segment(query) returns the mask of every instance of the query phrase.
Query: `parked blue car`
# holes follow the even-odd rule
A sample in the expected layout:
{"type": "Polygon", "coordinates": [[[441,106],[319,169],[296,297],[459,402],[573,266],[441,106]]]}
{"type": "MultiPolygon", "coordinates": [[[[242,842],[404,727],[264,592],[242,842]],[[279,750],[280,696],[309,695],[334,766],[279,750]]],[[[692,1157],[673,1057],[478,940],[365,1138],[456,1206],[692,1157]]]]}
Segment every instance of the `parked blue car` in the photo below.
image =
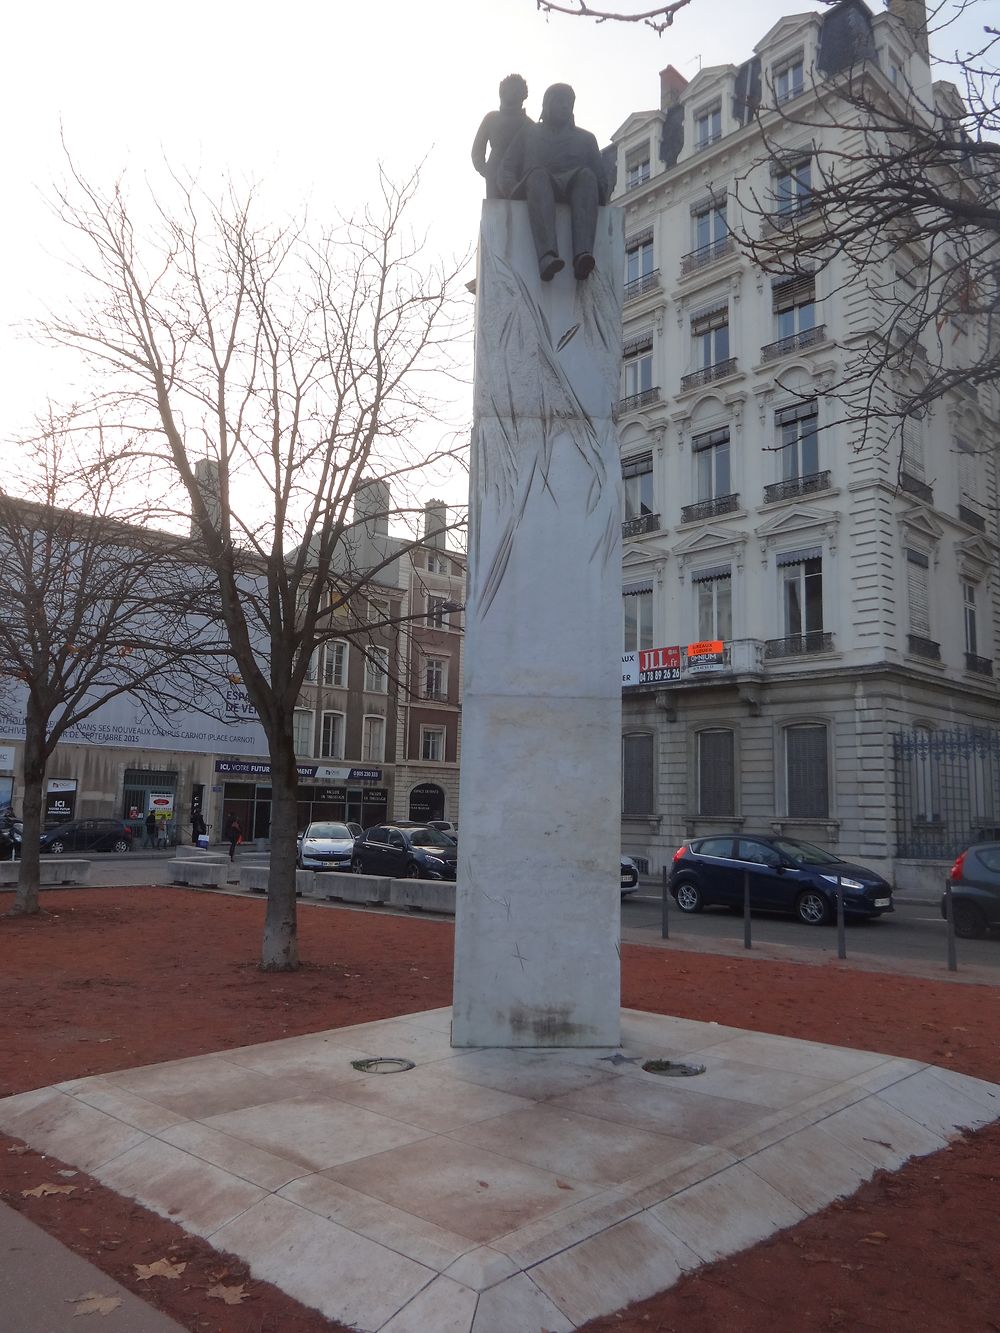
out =
{"type": "Polygon", "coordinates": [[[668,887],[680,911],[695,914],[711,904],[743,909],[745,874],[750,876],[750,908],[792,913],[808,925],[822,925],[835,920],[837,876],[842,882],[845,917],[875,917],[893,911],[891,886],[879,873],[846,861],[817,846],[787,837],[750,834],[705,837],[682,844],[675,854],[668,887]]]}

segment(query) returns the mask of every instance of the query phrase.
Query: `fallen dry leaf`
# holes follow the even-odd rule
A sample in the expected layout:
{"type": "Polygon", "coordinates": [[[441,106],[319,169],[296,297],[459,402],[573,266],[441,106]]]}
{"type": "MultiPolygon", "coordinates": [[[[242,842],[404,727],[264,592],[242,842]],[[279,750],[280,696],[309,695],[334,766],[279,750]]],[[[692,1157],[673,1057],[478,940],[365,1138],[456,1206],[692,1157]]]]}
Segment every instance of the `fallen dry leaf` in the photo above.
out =
{"type": "Polygon", "coordinates": [[[206,1295],[211,1298],[219,1299],[228,1305],[238,1305],[244,1300],[249,1298],[249,1294],[245,1290],[245,1284],[241,1283],[237,1286],[231,1286],[217,1285],[207,1290],[206,1295]]]}
{"type": "Polygon", "coordinates": [[[567,1183],[557,1180],[556,1185],[558,1189],[571,1191],[575,1188],[573,1186],[567,1183]]]}
{"type": "Polygon", "coordinates": [[[162,1277],[170,1279],[178,1279],[187,1266],[185,1262],[174,1264],[166,1258],[161,1258],[148,1265],[140,1264],[133,1264],[138,1280],[148,1280],[154,1277],[162,1277]]]}
{"type": "Polygon", "coordinates": [[[888,1239],[887,1233],[876,1231],[867,1235],[862,1238],[862,1243],[866,1243],[874,1245],[879,1245],[885,1243],[888,1239]]]}
{"type": "Polygon", "coordinates": [[[71,1185],[58,1185],[47,1182],[41,1184],[35,1188],[21,1191],[22,1197],[42,1197],[57,1194],[69,1194],[75,1191],[76,1187],[71,1185]]]}
{"type": "Polygon", "coordinates": [[[114,1296],[105,1296],[95,1292],[89,1292],[68,1301],[77,1307],[74,1311],[74,1317],[94,1314],[107,1315],[122,1305],[121,1298],[114,1296]]]}

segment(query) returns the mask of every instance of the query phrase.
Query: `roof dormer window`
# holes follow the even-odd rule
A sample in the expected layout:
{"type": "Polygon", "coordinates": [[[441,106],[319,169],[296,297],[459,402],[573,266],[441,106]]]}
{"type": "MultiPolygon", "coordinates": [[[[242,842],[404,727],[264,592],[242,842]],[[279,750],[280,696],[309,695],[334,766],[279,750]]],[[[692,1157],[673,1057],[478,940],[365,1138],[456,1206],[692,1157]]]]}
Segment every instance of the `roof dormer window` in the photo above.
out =
{"type": "Polygon", "coordinates": [[[718,102],[697,112],[695,116],[695,148],[700,151],[720,140],[722,136],[721,113],[721,103],[718,102]]]}

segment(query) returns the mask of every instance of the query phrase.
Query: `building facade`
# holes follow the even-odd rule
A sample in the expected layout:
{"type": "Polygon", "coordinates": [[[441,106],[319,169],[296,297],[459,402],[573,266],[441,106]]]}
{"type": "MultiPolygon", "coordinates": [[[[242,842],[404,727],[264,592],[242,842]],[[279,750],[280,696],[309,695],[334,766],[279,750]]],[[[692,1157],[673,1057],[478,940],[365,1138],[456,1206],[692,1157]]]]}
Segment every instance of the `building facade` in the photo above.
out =
{"type": "MultiPolygon", "coordinates": [[[[614,135],[616,201],[626,213],[624,368],[619,420],[624,479],[623,848],[656,874],[686,837],[757,829],[804,837],[887,872],[902,887],[926,872],[927,830],[943,817],[922,736],[996,734],[998,687],[994,666],[1000,622],[997,582],[997,388],[958,386],[908,427],[901,446],[849,419],[825,394],[841,381],[853,345],[875,332],[868,288],[835,263],[819,273],[774,278],[753,265],[732,234],[762,223],[741,208],[741,199],[768,200],[775,231],[788,214],[808,211],[815,136],[767,107],[822,96],[829,80],[863,53],[888,97],[900,77],[934,102],[925,41],[895,14],[843,2],[826,11],[781,19],[742,65],[705,68],[689,83],[669,67],[661,76],[659,107],[631,115],[614,135]],[[779,164],[765,153],[757,109],[784,150],[779,164]],[[896,799],[901,784],[916,794],[901,817],[896,799]],[[912,752],[898,749],[902,735],[918,740],[912,752]]],[[[999,821],[996,765],[988,765],[963,816],[969,837],[999,821]]],[[[880,281],[891,280],[892,250],[886,246],[880,281]]]]}

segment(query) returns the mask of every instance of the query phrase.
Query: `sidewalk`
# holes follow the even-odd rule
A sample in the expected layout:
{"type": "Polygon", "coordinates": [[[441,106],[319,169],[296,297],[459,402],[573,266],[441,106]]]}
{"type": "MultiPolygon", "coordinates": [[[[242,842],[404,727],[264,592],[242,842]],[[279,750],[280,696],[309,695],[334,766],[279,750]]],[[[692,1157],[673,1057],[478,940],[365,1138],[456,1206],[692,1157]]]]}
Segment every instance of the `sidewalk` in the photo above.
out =
{"type": "Polygon", "coordinates": [[[11,1208],[0,1203],[0,1327],[11,1333],[80,1333],[81,1327],[78,1316],[84,1313],[78,1298],[89,1294],[120,1299],[120,1305],[99,1317],[101,1333],[185,1333],[182,1326],[158,1311],[44,1232],[35,1224],[11,1208]]]}

